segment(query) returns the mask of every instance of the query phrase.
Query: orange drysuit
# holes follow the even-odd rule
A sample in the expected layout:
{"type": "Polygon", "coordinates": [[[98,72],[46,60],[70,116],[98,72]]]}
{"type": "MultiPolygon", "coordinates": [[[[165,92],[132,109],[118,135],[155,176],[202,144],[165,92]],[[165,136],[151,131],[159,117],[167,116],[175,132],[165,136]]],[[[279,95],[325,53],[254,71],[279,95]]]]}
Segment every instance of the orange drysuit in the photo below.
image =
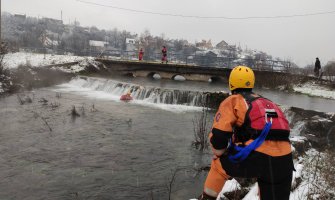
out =
{"type": "MultiPolygon", "coordinates": [[[[226,151],[222,154],[212,160],[211,167],[206,180],[204,188],[204,193],[211,196],[217,196],[222,189],[227,179],[231,177],[257,178],[260,190],[261,198],[266,200],[271,199],[282,200],[289,199],[290,189],[292,177],[292,170],[294,170],[291,151],[291,145],[288,139],[279,141],[273,140],[266,140],[257,148],[243,161],[237,164],[232,163],[228,158],[228,155],[235,153],[226,149],[228,145],[228,141],[233,138],[233,134],[244,124],[249,105],[245,98],[241,94],[237,93],[225,99],[221,104],[215,116],[213,126],[210,135],[210,142],[213,150],[226,151]]],[[[254,139],[248,139],[247,141],[243,141],[243,145],[249,145],[254,139]]],[[[233,143],[236,145],[241,145],[242,143],[233,139],[233,143]]],[[[258,96],[250,92],[248,95],[258,96]]]]}

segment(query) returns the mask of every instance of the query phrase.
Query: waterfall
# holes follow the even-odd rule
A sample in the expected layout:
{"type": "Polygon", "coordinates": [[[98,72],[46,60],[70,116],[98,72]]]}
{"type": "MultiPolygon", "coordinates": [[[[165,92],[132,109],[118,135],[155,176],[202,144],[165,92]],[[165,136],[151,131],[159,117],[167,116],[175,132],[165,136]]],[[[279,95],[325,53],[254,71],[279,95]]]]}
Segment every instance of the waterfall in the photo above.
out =
{"type": "Polygon", "coordinates": [[[78,76],[71,80],[69,84],[74,85],[78,87],[92,90],[105,92],[112,95],[120,96],[130,91],[132,96],[134,100],[140,100],[146,102],[158,104],[169,104],[191,106],[196,106],[198,107],[204,105],[206,96],[203,92],[193,91],[186,91],[175,89],[168,89],[153,87],[144,87],[139,85],[106,79],[90,77],[78,76]]]}

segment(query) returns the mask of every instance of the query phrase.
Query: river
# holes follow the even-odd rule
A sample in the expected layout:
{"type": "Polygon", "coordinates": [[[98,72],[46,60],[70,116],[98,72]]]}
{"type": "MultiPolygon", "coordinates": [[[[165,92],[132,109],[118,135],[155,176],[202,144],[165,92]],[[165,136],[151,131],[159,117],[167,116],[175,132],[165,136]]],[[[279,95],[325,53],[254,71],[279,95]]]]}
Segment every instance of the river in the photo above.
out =
{"type": "MultiPolygon", "coordinates": [[[[151,80],[140,78],[126,78],[116,77],[112,80],[85,77],[75,79],[65,84],[52,87],[39,89],[26,94],[34,100],[21,106],[16,95],[11,96],[0,99],[0,151],[1,155],[0,170],[0,199],[24,199],[28,200],[49,199],[128,199],[167,199],[170,193],[173,200],[183,200],[198,196],[201,192],[205,173],[199,173],[195,169],[209,164],[210,160],[208,152],[202,153],[190,146],[194,139],[193,124],[196,115],[200,114],[201,108],[195,106],[199,100],[199,91],[227,91],[226,87],[221,84],[194,82],[182,82],[166,80],[151,80]],[[119,95],[130,89],[137,99],[129,103],[118,101],[119,95]],[[73,105],[81,116],[73,118],[70,113],[73,105]],[[49,102],[43,103],[43,98],[49,102]],[[171,192],[168,190],[171,183],[171,192]]],[[[295,94],[266,90],[258,90],[261,94],[281,104],[329,112],[335,110],[335,101],[295,94]]]]}

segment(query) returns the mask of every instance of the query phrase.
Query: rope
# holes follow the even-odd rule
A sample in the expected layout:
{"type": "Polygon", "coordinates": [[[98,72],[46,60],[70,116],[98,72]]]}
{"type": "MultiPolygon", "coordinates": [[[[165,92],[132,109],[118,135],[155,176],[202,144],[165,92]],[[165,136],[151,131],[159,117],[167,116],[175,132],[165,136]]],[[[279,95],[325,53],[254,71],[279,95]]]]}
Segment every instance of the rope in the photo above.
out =
{"type": "Polygon", "coordinates": [[[266,122],[266,123],[260,135],[252,142],[247,146],[243,147],[240,147],[235,145],[231,143],[231,148],[234,148],[234,150],[239,152],[233,155],[229,155],[229,160],[234,163],[236,164],[241,162],[246,159],[251,152],[252,151],[259,147],[265,140],[271,128],[272,124],[272,122],[266,122]]]}

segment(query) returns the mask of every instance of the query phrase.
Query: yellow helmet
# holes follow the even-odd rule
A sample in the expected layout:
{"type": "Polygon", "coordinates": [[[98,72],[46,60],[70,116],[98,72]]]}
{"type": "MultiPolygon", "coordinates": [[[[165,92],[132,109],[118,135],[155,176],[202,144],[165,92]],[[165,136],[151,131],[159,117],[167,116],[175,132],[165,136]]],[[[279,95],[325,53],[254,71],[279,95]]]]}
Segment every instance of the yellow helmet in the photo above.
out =
{"type": "Polygon", "coordinates": [[[234,68],[233,68],[230,74],[229,79],[229,89],[232,91],[239,88],[252,88],[254,87],[255,79],[254,73],[252,69],[248,67],[244,66],[238,66],[234,68]]]}

